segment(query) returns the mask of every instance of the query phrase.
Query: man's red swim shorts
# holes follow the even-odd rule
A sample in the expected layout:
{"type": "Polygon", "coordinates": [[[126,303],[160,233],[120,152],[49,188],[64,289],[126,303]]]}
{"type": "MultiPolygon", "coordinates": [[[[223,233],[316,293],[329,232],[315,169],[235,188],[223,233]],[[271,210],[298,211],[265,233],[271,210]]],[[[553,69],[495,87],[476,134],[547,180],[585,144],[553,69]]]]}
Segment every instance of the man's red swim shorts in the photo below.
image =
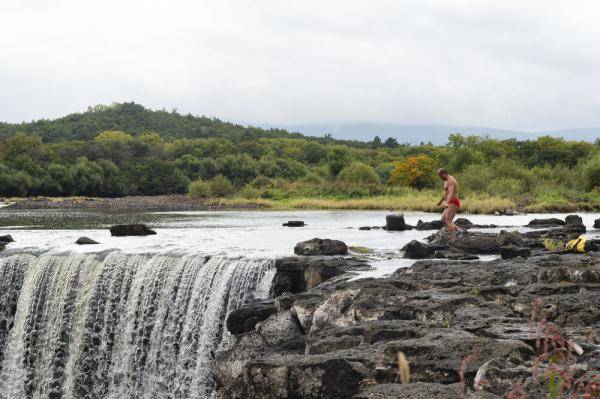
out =
{"type": "Polygon", "coordinates": [[[460,208],[461,204],[461,203],[458,197],[453,197],[448,203],[448,205],[453,204],[458,208],[460,208]]]}

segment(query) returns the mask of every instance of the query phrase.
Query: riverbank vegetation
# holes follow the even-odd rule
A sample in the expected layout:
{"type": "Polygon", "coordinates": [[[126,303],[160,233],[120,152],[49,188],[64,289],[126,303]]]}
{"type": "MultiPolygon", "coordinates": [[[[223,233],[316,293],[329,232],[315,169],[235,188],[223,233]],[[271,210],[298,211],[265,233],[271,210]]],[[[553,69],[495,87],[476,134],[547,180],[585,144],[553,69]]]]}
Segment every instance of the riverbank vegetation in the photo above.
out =
{"type": "Polygon", "coordinates": [[[491,212],[508,208],[542,211],[593,209],[600,207],[600,143],[569,141],[545,136],[534,140],[498,140],[485,137],[450,135],[447,145],[437,146],[425,143],[414,145],[399,143],[393,138],[383,140],[377,137],[369,142],[335,140],[331,137],[306,137],[300,134],[235,125],[211,118],[180,114],[174,111],[152,111],[133,103],[92,107],[86,112],[57,119],[18,124],[0,124],[0,186],[2,196],[85,196],[108,197],[185,193],[212,203],[258,204],[264,206],[309,209],[389,209],[434,210],[440,195],[441,183],[436,179],[435,170],[443,166],[459,179],[465,210],[473,212],[491,212]]]}

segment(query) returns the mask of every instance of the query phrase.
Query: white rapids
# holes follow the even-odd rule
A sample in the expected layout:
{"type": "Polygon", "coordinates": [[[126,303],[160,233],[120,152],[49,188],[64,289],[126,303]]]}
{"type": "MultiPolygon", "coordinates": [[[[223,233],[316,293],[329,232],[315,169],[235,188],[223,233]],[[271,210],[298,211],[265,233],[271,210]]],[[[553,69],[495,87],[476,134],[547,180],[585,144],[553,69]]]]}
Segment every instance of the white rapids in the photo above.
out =
{"type": "Polygon", "coordinates": [[[229,347],[231,338],[224,325],[226,315],[252,298],[269,298],[274,271],[272,260],[214,257],[192,254],[128,254],[112,251],[99,254],[61,254],[7,253],[0,256],[0,398],[206,398],[212,396],[213,386],[209,364],[216,352],[229,347]]]}

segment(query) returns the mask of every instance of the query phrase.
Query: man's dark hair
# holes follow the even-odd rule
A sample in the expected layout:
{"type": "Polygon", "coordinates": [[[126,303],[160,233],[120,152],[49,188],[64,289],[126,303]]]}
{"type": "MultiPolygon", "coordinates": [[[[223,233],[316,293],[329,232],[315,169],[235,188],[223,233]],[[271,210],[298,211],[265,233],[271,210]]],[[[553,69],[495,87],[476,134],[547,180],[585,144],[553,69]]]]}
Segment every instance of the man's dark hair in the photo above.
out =
{"type": "Polygon", "coordinates": [[[438,168],[437,175],[440,176],[444,174],[448,174],[448,171],[446,169],[442,168],[440,168],[439,170],[438,168]]]}

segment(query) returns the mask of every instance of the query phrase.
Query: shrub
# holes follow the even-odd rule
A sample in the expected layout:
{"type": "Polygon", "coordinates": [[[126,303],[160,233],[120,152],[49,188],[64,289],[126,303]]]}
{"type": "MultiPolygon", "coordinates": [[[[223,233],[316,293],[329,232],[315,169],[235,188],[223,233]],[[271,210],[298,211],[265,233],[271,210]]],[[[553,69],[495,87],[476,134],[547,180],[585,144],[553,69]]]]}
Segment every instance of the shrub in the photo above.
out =
{"type": "Polygon", "coordinates": [[[210,183],[201,179],[198,179],[190,183],[188,187],[188,195],[192,198],[206,198],[210,197],[211,193],[210,187],[210,183]]]}
{"type": "Polygon", "coordinates": [[[369,165],[359,162],[354,162],[342,170],[339,175],[338,178],[342,183],[350,185],[352,184],[365,185],[379,185],[381,182],[379,177],[375,170],[369,165]]]}
{"type": "Polygon", "coordinates": [[[596,155],[585,163],[583,167],[583,175],[585,184],[585,188],[587,191],[591,191],[595,188],[600,188],[600,155],[596,155]]]}
{"type": "Polygon", "coordinates": [[[522,195],[526,192],[526,188],[524,182],[515,178],[507,177],[497,177],[490,181],[487,187],[487,192],[492,195],[499,196],[505,198],[510,198],[512,199],[522,195]]]}
{"type": "Polygon", "coordinates": [[[425,188],[434,186],[435,182],[435,163],[434,159],[427,155],[421,154],[422,155],[410,156],[408,157],[401,162],[394,162],[394,168],[389,179],[389,184],[396,185],[396,184],[408,186],[416,188],[425,188]]]}
{"type": "Polygon", "coordinates": [[[263,189],[268,188],[272,186],[272,180],[267,177],[263,175],[260,175],[255,178],[249,183],[251,187],[263,189]]]}
{"type": "Polygon", "coordinates": [[[239,193],[239,196],[246,199],[253,199],[260,198],[262,193],[263,192],[259,189],[250,185],[251,184],[247,184],[239,193]]]}
{"type": "Polygon", "coordinates": [[[233,186],[229,179],[222,175],[216,175],[210,182],[210,191],[211,197],[225,197],[230,195],[233,191],[233,186]]]}
{"type": "Polygon", "coordinates": [[[458,176],[459,186],[459,190],[462,192],[485,192],[489,183],[494,177],[494,173],[489,166],[481,165],[470,165],[458,176]]]}

